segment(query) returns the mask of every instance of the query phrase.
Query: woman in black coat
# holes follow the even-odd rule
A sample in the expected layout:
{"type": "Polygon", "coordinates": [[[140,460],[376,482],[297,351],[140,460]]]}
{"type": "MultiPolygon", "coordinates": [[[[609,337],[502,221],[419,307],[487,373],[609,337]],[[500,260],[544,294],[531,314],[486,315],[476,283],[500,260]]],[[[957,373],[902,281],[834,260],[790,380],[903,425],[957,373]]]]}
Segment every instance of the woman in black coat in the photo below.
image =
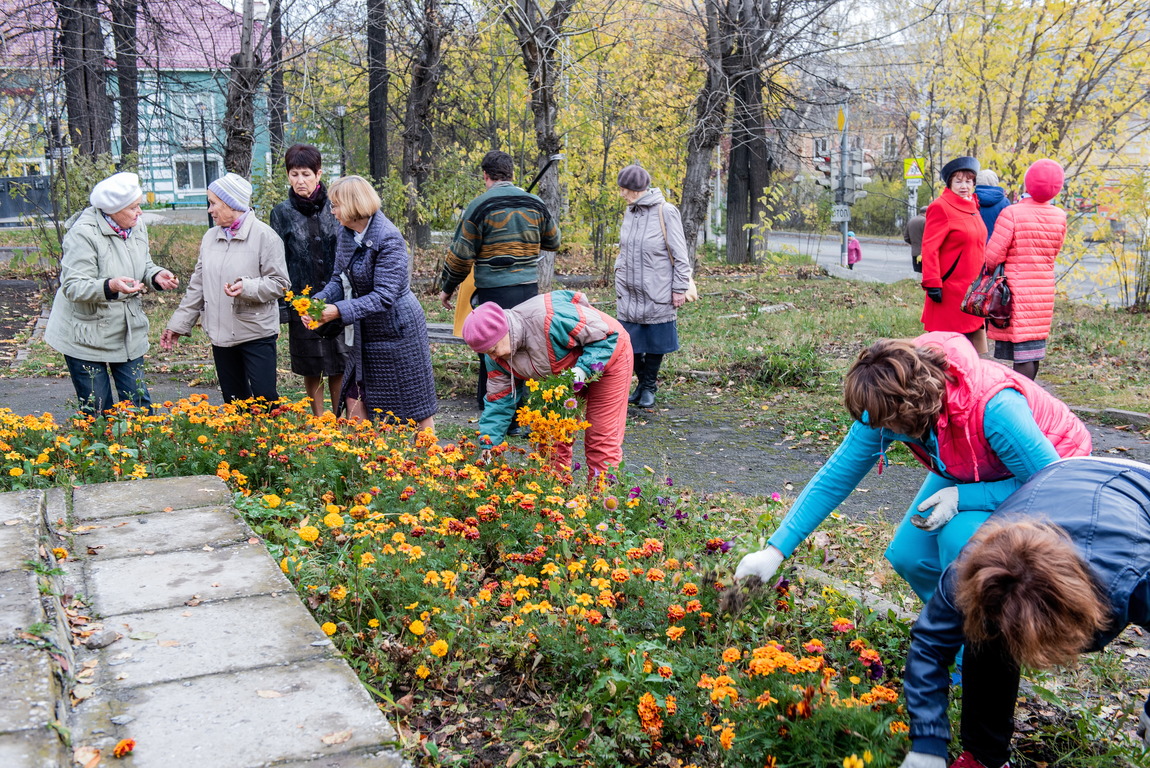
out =
{"type": "MultiPolygon", "coordinates": [[[[271,212],[270,225],[284,242],[286,262],[291,283],[290,289],[297,297],[309,286],[315,293],[330,281],[334,264],[337,239],[342,227],[332,214],[327,192],[322,182],[322,156],[314,146],[296,143],[286,151],[284,159],[289,181],[289,199],[276,206],[271,212]]],[[[304,325],[300,316],[281,303],[280,322],[288,325],[289,347],[292,372],[302,376],[315,416],[321,416],[324,411],[323,382],[327,377],[333,409],[342,388],[343,373],[347,359],[347,348],[342,336],[326,340],[304,325]]]]}
{"type": "Polygon", "coordinates": [[[356,175],[337,180],[329,191],[332,213],[343,226],[337,246],[335,273],[328,285],[314,297],[327,302],[320,320],[322,324],[338,320],[355,328],[337,414],[346,406],[348,418],[385,418],[415,421],[420,430],[433,429],[437,404],[424,311],[410,288],[407,247],[398,229],[380,210],[380,197],[366,180],[356,175]]]}

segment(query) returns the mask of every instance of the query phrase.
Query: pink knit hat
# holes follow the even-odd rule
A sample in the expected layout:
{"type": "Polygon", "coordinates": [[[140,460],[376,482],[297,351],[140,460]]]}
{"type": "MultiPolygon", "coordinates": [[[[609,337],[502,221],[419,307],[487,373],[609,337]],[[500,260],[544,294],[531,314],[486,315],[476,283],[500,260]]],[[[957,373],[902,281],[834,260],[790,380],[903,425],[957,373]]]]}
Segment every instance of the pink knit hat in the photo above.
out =
{"type": "Polygon", "coordinates": [[[1056,161],[1049,159],[1041,159],[1034,162],[1027,171],[1024,178],[1026,192],[1030,194],[1032,198],[1041,203],[1048,202],[1058,195],[1064,184],[1064,172],[1062,168],[1056,161]]]}
{"type": "Polygon", "coordinates": [[[503,309],[494,302],[485,302],[474,309],[464,322],[462,331],[465,342],[476,352],[485,353],[492,349],[509,331],[507,319],[503,309]]]}

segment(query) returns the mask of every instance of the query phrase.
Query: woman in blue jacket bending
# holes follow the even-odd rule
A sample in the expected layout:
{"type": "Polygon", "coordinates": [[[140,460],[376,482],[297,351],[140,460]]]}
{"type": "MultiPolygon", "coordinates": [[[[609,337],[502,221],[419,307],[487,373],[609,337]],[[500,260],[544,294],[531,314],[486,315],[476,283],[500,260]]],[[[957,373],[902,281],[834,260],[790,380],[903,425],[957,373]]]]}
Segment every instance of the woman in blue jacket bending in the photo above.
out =
{"type": "MultiPolygon", "coordinates": [[[[933,596],[914,625],[905,676],[905,693],[911,720],[912,749],[901,768],[945,768],[947,764],[949,666],[965,644],[961,725],[962,753],[950,768],[1000,768],[1008,763],[1021,665],[1038,669],[1071,663],[1081,653],[1101,650],[1131,623],[1150,630],[1150,466],[1134,462],[1089,457],[1060,460],[1035,475],[995,511],[944,573],[933,596]]],[[[1140,732],[1150,748],[1150,703],[1140,708],[1140,732]]]]}

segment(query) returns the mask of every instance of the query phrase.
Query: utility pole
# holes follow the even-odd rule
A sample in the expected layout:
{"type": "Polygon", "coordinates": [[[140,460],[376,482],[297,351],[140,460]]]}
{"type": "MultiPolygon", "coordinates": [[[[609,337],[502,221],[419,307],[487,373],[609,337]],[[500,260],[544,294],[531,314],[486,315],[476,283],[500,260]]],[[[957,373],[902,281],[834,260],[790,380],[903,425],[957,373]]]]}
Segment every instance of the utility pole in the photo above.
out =
{"type": "MultiPolygon", "coordinates": [[[[208,165],[207,142],[205,119],[205,114],[207,110],[207,105],[201,101],[196,104],[199,119],[201,138],[202,166],[203,181],[206,195],[208,186],[214,179],[208,179],[208,165]]],[[[214,222],[209,212],[208,217],[208,227],[214,226],[214,222]]]]}
{"type": "MultiPolygon", "coordinates": [[[[849,104],[844,104],[838,114],[838,127],[841,132],[840,143],[840,182],[836,192],[835,199],[837,204],[846,207],[846,180],[848,169],[849,148],[848,143],[848,132],[849,104]]],[[[840,264],[843,268],[847,267],[847,258],[849,222],[849,215],[840,222],[841,234],[840,264]]]]}

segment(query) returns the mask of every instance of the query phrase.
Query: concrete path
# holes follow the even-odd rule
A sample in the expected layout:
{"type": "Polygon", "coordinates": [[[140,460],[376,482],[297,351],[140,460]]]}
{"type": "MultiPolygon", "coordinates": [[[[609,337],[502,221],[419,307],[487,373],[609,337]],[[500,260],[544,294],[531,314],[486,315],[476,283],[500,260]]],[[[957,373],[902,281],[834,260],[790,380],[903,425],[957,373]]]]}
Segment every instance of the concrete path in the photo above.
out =
{"type": "Polygon", "coordinates": [[[372,699],[311,616],[261,542],[233,512],[230,493],[218,477],[199,476],[0,494],[0,672],[8,687],[0,717],[0,765],[4,768],[64,768],[85,750],[100,749],[108,766],[115,743],[128,737],[137,743],[129,763],[137,768],[234,768],[276,765],[288,768],[396,768],[405,765],[395,747],[395,734],[372,699]],[[59,561],[51,550],[62,547],[71,555],[59,561]]]}

